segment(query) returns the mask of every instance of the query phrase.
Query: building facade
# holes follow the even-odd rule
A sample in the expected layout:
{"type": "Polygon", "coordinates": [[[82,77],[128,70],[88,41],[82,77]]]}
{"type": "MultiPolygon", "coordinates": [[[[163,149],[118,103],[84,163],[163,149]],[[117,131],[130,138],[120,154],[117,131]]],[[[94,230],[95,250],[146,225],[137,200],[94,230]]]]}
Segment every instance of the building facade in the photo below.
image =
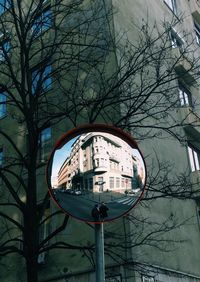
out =
{"type": "MultiPolygon", "coordinates": [[[[71,281],[95,281],[94,252],[94,231],[90,226],[71,218],[67,221],[47,195],[48,188],[45,179],[45,168],[52,146],[61,135],[78,124],[100,122],[116,124],[128,129],[138,141],[147,165],[147,185],[148,191],[140,205],[126,216],[113,222],[105,225],[105,240],[106,282],[154,282],[158,281],[187,282],[200,282],[200,140],[200,91],[199,87],[200,27],[200,0],[112,0],[104,1],[100,4],[93,1],[0,1],[0,180],[1,194],[0,213],[1,217],[0,250],[1,257],[0,272],[0,280],[4,282],[33,281],[71,281]],[[39,278],[34,277],[37,271],[39,278]]],[[[93,189],[98,193],[105,189],[131,189],[137,187],[134,180],[138,174],[144,176],[144,169],[138,165],[137,155],[133,154],[115,138],[100,134],[88,135],[74,141],[70,154],[60,168],[58,179],[54,179],[55,186],[76,187],[87,190],[93,189]],[[94,183],[105,182],[102,186],[94,183]]]]}
{"type": "MultiPolygon", "coordinates": [[[[200,273],[198,264],[200,251],[199,246],[200,235],[199,214],[199,181],[200,172],[198,167],[200,158],[199,150],[200,146],[199,141],[199,132],[200,110],[199,105],[200,95],[198,83],[198,79],[192,71],[187,72],[191,56],[197,58],[197,69],[198,67],[198,59],[200,54],[199,43],[199,25],[200,5],[199,1],[164,0],[162,1],[134,1],[134,4],[129,1],[113,1],[113,5],[118,12],[118,16],[115,20],[115,27],[116,33],[121,33],[125,30],[127,31],[126,35],[132,43],[137,39],[137,33],[140,28],[140,25],[145,24],[152,27],[151,33],[163,30],[163,28],[177,22],[174,26],[169,28],[169,43],[171,40],[171,54],[177,58],[177,54],[181,54],[188,44],[190,49],[184,56],[184,59],[178,63],[174,70],[178,77],[171,84],[175,84],[175,91],[169,87],[168,93],[173,97],[177,97],[178,103],[173,112],[173,116],[181,125],[175,133],[181,133],[182,143],[173,140],[164,132],[160,138],[141,142],[141,148],[146,156],[150,154],[152,159],[146,158],[147,166],[147,174],[151,172],[152,160],[159,159],[158,165],[161,172],[162,161],[171,163],[173,168],[169,172],[169,178],[174,178],[174,189],[178,191],[177,187],[183,183],[187,183],[187,187],[190,191],[196,191],[193,195],[184,201],[175,198],[166,200],[162,199],[155,199],[147,211],[140,206],[137,213],[144,213],[144,218],[151,214],[151,218],[152,222],[163,221],[172,216],[171,222],[176,219],[180,222],[191,216],[190,227],[186,223],[170,232],[166,235],[170,241],[174,237],[174,241],[171,251],[169,253],[156,250],[150,246],[146,248],[141,247],[135,248],[132,254],[132,260],[140,264],[135,274],[135,281],[200,281],[200,273]],[[176,242],[183,239],[184,237],[186,242],[178,244],[176,242]],[[181,174],[185,175],[182,179],[177,176],[181,174]]],[[[170,126],[169,118],[164,118],[164,122],[170,126]]],[[[157,188],[164,186],[164,182],[156,184],[157,188]]],[[[166,171],[170,168],[165,166],[165,177],[167,177],[166,171]]],[[[160,40],[160,51],[163,47],[160,40]]],[[[162,123],[160,118],[160,127],[162,123]]],[[[156,119],[154,122],[156,128],[156,119]]]]}

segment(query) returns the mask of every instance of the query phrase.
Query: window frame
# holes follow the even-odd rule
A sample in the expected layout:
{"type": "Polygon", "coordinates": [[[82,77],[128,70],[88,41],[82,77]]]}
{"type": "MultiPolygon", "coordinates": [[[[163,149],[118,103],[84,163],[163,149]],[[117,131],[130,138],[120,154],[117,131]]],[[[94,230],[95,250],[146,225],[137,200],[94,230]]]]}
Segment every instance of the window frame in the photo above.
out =
{"type": "Polygon", "coordinates": [[[11,43],[9,38],[6,38],[0,42],[0,62],[4,62],[6,60],[6,56],[9,56],[11,47],[11,43]]]}
{"type": "Polygon", "coordinates": [[[46,127],[48,128],[43,129],[40,134],[39,141],[39,160],[42,162],[46,161],[49,153],[50,153],[52,140],[52,128],[50,127],[46,127]],[[46,135],[49,137],[44,137],[46,136],[42,134],[46,131],[49,130],[49,133],[46,135]]]}
{"type": "Polygon", "coordinates": [[[39,95],[49,91],[51,89],[52,83],[52,66],[49,62],[49,64],[45,64],[45,66],[43,66],[41,65],[33,68],[31,73],[32,83],[32,95],[35,96],[37,91],[39,94],[39,95]]]}
{"type": "Polygon", "coordinates": [[[185,43],[183,39],[181,37],[179,33],[172,27],[171,27],[170,31],[171,47],[174,48],[180,48],[178,49],[183,50],[184,44],[185,43]]]}
{"type": "MultiPolygon", "coordinates": [[[[44,211],[44,213],[41,219],[40,223],[42,222],[44,223],[40,226],[39,227],[39,243],[46,239],[49,236],[50,232],[50,220],[47,220],[48,217],[50,213],[50,201],[49,201],[44,211]]],[[[38,254],[38,256],[37,260],[38,264],[43,264],[45,261],[46,255],[46,251],[42,252],[43,253],[38,254]]],[[[46,246],[50,243],[48,242],[46,242],[45,245],[46,246]]]]}
{"type": "Polygon", "coordinates": [[[6,106],[7,98],[6,93],[2,91],[0,91],[0,119],[4,118],[6,116],[7,112],[7,104],[6,106]],[[2,100],[1,98],[2,96],[2,100]]]}
{"type": "Polygon", "coordinates": [[[116,188],[120,188],[120,177],[116,177],[116,188]]]}
{"type": "Polygon", "coordinates": [[[200,171],[200,150],[194,146],[190,143],[188,143],[187,147],[188,155],[190,166],[192,172],[196,171],[200,171]]]}
{"type": "Polygon", "coordinates": [[[105,282],[122,282],[122,275],[121,274],[117,274],[115,275],[110,275],[105,277],[105,282]]]}
{"type": "Polygon", "coordinates": [[[150,276],[142,275],[142,282],[154,282],[155,281],[154,277],[150,276]]]}
{"type": "Polygon", "coordinates": [[[164,0],[165,3],[176,16],[177,14],[177,4],[176,0],[164,0]]]}
{"type": "Polygon", "coordinates": [[[3,147],[0,147],[0,167],[3,167],[4,159],[4,151],[3,147]]]}
{"type": "Polygon", "coordinates": [[[200,24],[194,19],[193,18],[194,30],[195,32],[196,42],[199,46],[200,44],[200,24]]]}
{"type": "Polygon", "coordinates": [[[180,106],[183,107],[192,107],[192,96],[190,91],[183,85],[179,82],[178,85],[179,96],[180,106]]]}
{"type": "Polygon", "coordinates": [[[199,228],[200,230],[200,200],[196,202],[196,208],[197,216],[197,220],[199,228]]]}
{"type": "Polygon", "coordinates": [[[31,27],[31,31],[33,36],[36,37],[40,36],[42,34],[51,28],[53,23],[52,16],[52,11],[50,6],[47,6],[36,16],[33,23],[31,27]],[[47,13],[48,13],[48,15],[44,15],[47,13]]]}
{"type": "Polygon", "coordinates": [[[11,2],[7,0],[0,0],[0,12],[0,16],[6,12],[6,11],[10,9],[11,5],[11,2]],[[4,4],[2,3],[1,2],[4,2],[4,4]]]}
{"type": "Polygon", "coordinates": [[[109,179],[109,187],[111,190],[115,188],[115,178],[112,176],[110,176],[109,179]]]}

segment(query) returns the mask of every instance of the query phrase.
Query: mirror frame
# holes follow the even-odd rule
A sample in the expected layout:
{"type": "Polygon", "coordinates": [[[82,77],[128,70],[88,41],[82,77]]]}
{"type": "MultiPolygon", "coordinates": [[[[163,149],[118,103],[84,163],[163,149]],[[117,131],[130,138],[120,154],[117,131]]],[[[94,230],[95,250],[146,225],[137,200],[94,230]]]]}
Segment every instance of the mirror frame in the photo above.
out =
{"type": "Polygon", "coordinates": [[[136,142],[130,134],[119,128],[115,127],[111,125],[101,124],[86,124],[72,129],[68,131],[64,134],[61,137],[56,143],[49,157],[48,162],[46,168],[46,180],[49,193],[52,199],[59,209],[61,209],[65,214],[70,216],[81,221],[91,223],[100,224],[103,222],[110,222],[128,214],[131,210],[137,206],[144,194],[146,190],[147,174],[147,170],[145,161],[143,155],[136,142]],[[51,176],[53,160],[54,155],[56,150],[60,149],[68,142],[72,139],[79,135],[84,134],[90,132],[99,132],[108,133],[113,135],[121,139],[127,143],[131,148],[138,150],[140,154],[143,161],[145,173],[145,178],[143,190],[133,206],[132,206],[125,212],[124,212],[118,216],[111,219],[105,219],[102,221],[92,221],[83,219],[80,217],[75,216],[69,212],[64,209],[58,202],[55,197],[52,191],[51,182],[51,176]]]}

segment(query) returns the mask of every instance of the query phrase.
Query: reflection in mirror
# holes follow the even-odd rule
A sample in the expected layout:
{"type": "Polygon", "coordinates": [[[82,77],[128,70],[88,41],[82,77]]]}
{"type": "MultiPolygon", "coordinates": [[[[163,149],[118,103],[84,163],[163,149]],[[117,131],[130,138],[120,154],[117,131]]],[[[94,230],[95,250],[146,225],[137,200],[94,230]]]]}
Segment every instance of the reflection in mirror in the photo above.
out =
{"type": "Polygon", "coordinates": [[[51,188],[51,194],[60,207],[69,214],[84,221],[93,222],[110,221],[128,212],[131,208],[135,206],[142,194],[144,189],[146,178],[146,173],[144,161],[139,150],[135,145],[131,146],[122,139],[112,134],[104,132],[89,132],[84,134],[79,135],[72,139],[67,141],[61,148],[55,150],[50,162],[50,168],[48,178],[50,178],[51,188]]]}

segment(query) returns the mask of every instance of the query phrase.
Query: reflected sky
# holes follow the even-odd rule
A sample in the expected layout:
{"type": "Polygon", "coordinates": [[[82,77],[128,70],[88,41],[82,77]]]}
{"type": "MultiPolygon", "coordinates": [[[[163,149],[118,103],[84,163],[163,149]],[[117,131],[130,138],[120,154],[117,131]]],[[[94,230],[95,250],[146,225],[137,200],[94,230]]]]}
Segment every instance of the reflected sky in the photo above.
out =
{"type": "Polygon", "coordinates": [[[62,165],[66,159],[70,155],[71,149],[72,144],[78,139],[80,135],[72,139],[64,145],[61,149],[57,149],[55,152],[53,159],[52,174],[52,178],[57,177],[58,173],[59,170],[62,165]]]}

